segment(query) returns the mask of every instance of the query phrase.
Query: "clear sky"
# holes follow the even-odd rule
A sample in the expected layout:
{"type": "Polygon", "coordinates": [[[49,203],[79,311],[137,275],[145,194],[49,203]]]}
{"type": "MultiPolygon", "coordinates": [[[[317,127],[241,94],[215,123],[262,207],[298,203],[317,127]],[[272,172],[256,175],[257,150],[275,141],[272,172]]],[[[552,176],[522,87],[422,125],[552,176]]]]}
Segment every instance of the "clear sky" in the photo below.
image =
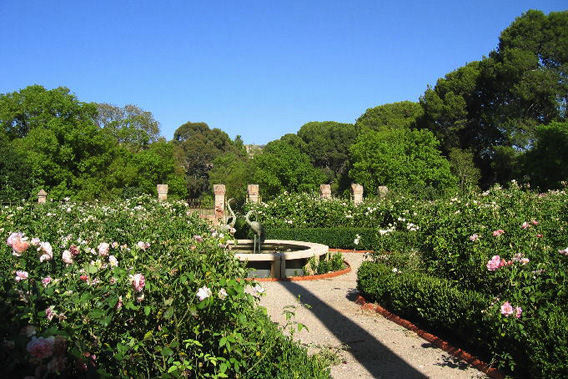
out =
{"type": "Polygon", "coordinates": [[[134,104],[152,113],[161,124],[161,134],[170,140],[176,128],[187,121],[203,121],[228,133],[233,138],[240,134],[246,143],[264,144],[287,133],[294,133],[307,121],[353,122],[368,108],[387,103],[406,100],[417,101],[428,85],[434,85],[438,78],[468,62],[479,59],[497,46],[499,33],[527,9],[540,9],[546,13],[568,9],[566,0],[390,1],[335,0],[263,1],[148,1],[102,0],[90,1],[0,0],[0,93],[13,92],[35,83],[50,88],[66,86],[83,102],[105,102],[117,105],[134,104]]]}

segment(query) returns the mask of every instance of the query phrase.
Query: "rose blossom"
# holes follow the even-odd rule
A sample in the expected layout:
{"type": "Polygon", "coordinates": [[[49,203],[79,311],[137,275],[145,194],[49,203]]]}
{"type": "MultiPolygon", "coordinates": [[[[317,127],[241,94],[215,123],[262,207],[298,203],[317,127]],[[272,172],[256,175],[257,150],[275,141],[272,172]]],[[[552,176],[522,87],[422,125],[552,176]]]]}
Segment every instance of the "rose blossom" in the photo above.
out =
{"type": "Polygon", "coordinates": [[[27,343],[26,350],[34,357],[40,359],[47,358],[53,354],[54,344],[54,338],[53,336],[46,338],[40,337],[38,338],[34,336],[31,341],[27,343]]]}
{"type": "Polygon", "coordinates": [[[536,237],[538,238],[542,238],[543,236],[543,234],[537,234],[536,237]]]}
{"type": "Polygon", "coordinates": [[[130,275],[130,278],[132,286],[136,292],[141,292],[143,289],[145,285],[145,277],[141,274],[139,273],[134,275],[130,275]]]}
{"type": "Polygon", "coordinates": [[[218,295],[221,300],[224,300],[228,295],[228,294],[224,288],[221,288],[219,291],[218,295]]]}
{"type": "Polygon", "coordinates": [[[516,307],[515,312],[516,312],[515,316],[516,318],[520,318],[522,314],[522,308],[520,307],[516,307]]]}
{"type": "Polygon", "coordinates": [[[499,236],[505,233],[505,231],[501,229],[500,229],[493,231],[492,235],[495,237],[499,236]]]}
{"type": "Polygon", "coordinates": [[[532,220],[531,223],[536,226],[537,225],[539,225],[539,222],[535,220],[532,220]]]}
{"type": "Polygon", "coordinates": [[[200,287],[196,294],[200,301],[202,301],[211,296],[212,294],[211,290],[206,286],[205,286],[201,288],[200,287]]]}
{"type": "Polygon", "coordinates": [[[203,237],[199,235],[194,235],[193,239],[194,238],[197,242],[203,242],[203,237]]]}
{"type": "Polygon", "coordinates": [[[108,259],[109,259],[109,263],[111,267],[116,267],[118,266],[118,262],[117,258],[113,255],[110,255],[108,259]]]}
{"type": "Polygon", "coordinates": [[[6,242],[8,246],[12,247],[13,244],[16,239],[20,239],[23,237],[23,233],[19,232],[15,233],[11,233],[9,237],[7,238],[6,242]]]}
{"type": "Polygon", "coordinates": [[[85,274],[81,275],[80,278],[81,280],[86,282],[87,280],[88,282],[88,276],[85,274]]]}
{"type": "Polygon", "coordinates": [[[52,280],[53,279],[49,276],[46,277],[42,279],[42,283],[44,287],[48,287],[47,286],[52,280]]]}
{"type": "Polygon", "coordinates": [[[68,265],[72,264],[74,263],[72,258],[72,254],[69,250],[65,250],[62,254],[62,260],[68,265]]]}
{"type": "Polygon", "coordinates": [[[104,242],[103,242],[99,244],[97,249],[100,256],[108,256],[110,246],[108,243],[104,242]]]}
{"type": "Polygon", "coordinates": [[[489,260],[486,266],[489,271],[495,271],[500,268],[506,265],[507,263],[505,260],[500,258],[500,256],[496,255],[497,256],[493,256],[491,260],[489,260]]]}
{"type": "Polygon", "coordinates": [[[530,227],[530,224],[529,223],[525,221],[522,225],[521,227],[522,229],[526,229],[530,227]]]}
{"type": "Polygon", "coordinates": [[[568,247],[563,250],[558,250],[558,251],[560,254],[568,256],[568,247]]]}
{"type": "Polygon", "coordinates": [[[140,249],[145,250],[149,248],[150,246],[150,244],[146,242],[140,241],[137,244],[137,245],[140,249]]]}
{"type": "Polygon", "coordinates": [[[41,242],[39,247],[38,249],[42,254],[40,257],[40,262],[43,262],[47,260],[51,260],[53,257],[53,252],[51,244],[48,242],[41,242]]]}
{"type": "Polygon", "coordinates": [[[514,310],[510,303],[508,301],[504,303],[503,304],[501,307],[501,314],[507,317],[513,314],[514,312],[514,310]]]}
{"type": "Polygon", "coordinates": [[[15,280],[18,282],[23,280],[27,280],[29,275],[28,272],[24,271],[16,271],[16,275],[15,280]]]}
{"type": "Polygon", "coordinates": [[[474,234],[470,236],[469,239],[470,241],[475,242],[479,240],[479,238],[478,234],[474,234]]]}
{"type": "Polygon", "coordinates": [[[54,310],[54,306],[51,306],[45,310],[45,313],[48,320],[50,321],[52,320],[55,315],[56,317],[56,312],[54,310]]]}
{"type": "Polygon", "coordinates": [[[40,245],[41,241],[39,238],[35,237],[36,238],[32,238],[31,243],[32,246],[37,247],[40,245]]]}
{"type": "Polygon", "coordinates": [[[74,257],[78,256],[80,252],[79,249],[79,247],[75,245],[71,245],[69,248],[69,249],[71,253],[74,257]]]}

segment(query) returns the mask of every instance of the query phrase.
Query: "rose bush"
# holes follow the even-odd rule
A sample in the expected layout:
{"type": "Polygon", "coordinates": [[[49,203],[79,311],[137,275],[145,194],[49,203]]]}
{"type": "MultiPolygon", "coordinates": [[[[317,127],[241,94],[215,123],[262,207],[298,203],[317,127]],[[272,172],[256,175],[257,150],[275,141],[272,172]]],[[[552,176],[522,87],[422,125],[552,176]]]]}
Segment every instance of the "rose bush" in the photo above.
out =
{"type": "Polygon", "coordinates": [[[263,311],[255,306],[255,297],[244,291],[249,282],[237,279],[246,277],[246,268],[224,247],[229,236],[213,230],[189,211],[185,202],[159,202],[145,197],[120,202],[81,204],[71,202],[23,205],[16,207],[5,207],[0,210],[0,234],[5,242],[0,249],[0,311],[5,321],[0,325],[2,376],[51,375],[85,376],[95,373],[101,376],[175,376],[258,377],[277,376],[281,369],[299,376],[326,377],[329,372],[319,359],[308,357],[305,350],[294,344],[275,327],[263,311]]]}

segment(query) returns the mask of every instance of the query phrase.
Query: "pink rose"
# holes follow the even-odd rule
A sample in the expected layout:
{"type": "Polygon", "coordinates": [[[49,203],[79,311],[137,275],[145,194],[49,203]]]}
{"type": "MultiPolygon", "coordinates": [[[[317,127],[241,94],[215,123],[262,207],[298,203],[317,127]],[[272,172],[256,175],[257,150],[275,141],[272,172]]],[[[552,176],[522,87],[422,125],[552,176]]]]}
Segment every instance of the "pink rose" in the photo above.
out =
{"type": "Polygon", "coordinates": [[[514,312],[514,310],[511,304],[508,301],[504,303],[503,304],[501,307],[501,314],[507,317],[513,314],[514,312]]]}
{"type": "Polygon", "coordinates": [[[537,225],[539,225],[539,222],[535,220],[532,220],[531,223],[536,226],[537,225]]]}
{"type": "Polygon", "coordinates": [[[107,256],[109,252],[110,245],[108,243],[104,242],[98,245],[98,252],[100,256],[107,256]]]}
{"type": "Polygon", "coordinates": [[[53,354],[54,344],[54,338],[53,336],[46,338],[40,337],[38,338],[34,336],[31,341],[27,343],[26,350],[34,357],[40,359],[47,358],[53,354]]]}
{"type": "Polygon", "coordinates": [[[475,242],[479,240],[479,238],[478,234],[474,234],[470,236],[469,239],[470,241],[475,242]]]}
{"type": "Polygon", "coordinates": [[[137,273],[139,274],[131,275],[130,278],[132,286],[136,292],[141,292],[143,289],[145,285],[145,278],[143,274],[137,273]]]}
{"type": "Polygon", "coordinates": [[[15,280],[18,282],[23,280],[27,280],[29,275],[28,272],[24,271],[16,271],[16,275],[15,280]]]}
{"type": "Polygon", "coordinates": [[[84,274],[80,276],[80,278],[81,280],[86,282],[87,280],[88,282],[88,276],[84,274]]]}
{"type": "Polygon", "coordinates": [[[110,255],[109,258],[109,263],[111,267],[117,267],[118,265],[118,261],[116,257],[114,255],[110,255]]]}
{"type": "Polygon", "coordinates": [[[44,287],[48,287],[47,286],[52,280],[53,279],[49,276],[46,277],[42,279],[42,283],[44,287]]]}
{"type": "Polygon", "coordinates": [[[526,229],[530,227],[530,224],[529,223],[525,221],[522,225],[521,227],[522,229],[526,229]]]}
{"type": "Polygon", "coordinates": [[[505,231],[501,229],[493,231],[492,235],[495,237],[499,236],[505,233],[505,231]]]}
{"type": "Polygon", "coordinates": [[[537,234],[536,237],[538,238],[542,238],[543,236],[543,234],[537,234]]]}
{"type": "Polygon", "coordinates": [[[74,257],[78,256],[80,252],[79,247],[78,247],[75,245],[71,245],[69,249],[70,251],[73,256],[74,257]]]}
{"type": "Polygon", "coordinates": [[[18,257],[29,248],[30,244],[27,241],[27,237],[24,237],[23,233],[18,232],[20,233],[11,233],[7,240],[7,244],[13,249],[13,255],[18,257]]]}
{"type": "Polygon", "coordinates": [[[516,312],[515,316],[516,318],[520,318],[522,314],[522,308],[520,307],[516,307],[515,312],[516,312]]]}
{"type": "Polygon", "coordinates": [[[507,263],[502,259],[499,257],[501,256],[495,255],[497,256],[493,256],[491,260],[489,260],[486,266],[489,271],[495,271],[501,267],[502,267],[507,263]]]}
{"type": "Polygon", "coordinates": [[[203,237],[199,235],[194,235],[193,239],[194,238],[197,242],[203,242],[203,237]]]}
{"type": "Polygon", "coordinates": [[[54,310],[54,306],[51,306],[45,310],[46,318],[50,321],[52,320],[55,315],[56,317],[56,312],[54,310]]]}

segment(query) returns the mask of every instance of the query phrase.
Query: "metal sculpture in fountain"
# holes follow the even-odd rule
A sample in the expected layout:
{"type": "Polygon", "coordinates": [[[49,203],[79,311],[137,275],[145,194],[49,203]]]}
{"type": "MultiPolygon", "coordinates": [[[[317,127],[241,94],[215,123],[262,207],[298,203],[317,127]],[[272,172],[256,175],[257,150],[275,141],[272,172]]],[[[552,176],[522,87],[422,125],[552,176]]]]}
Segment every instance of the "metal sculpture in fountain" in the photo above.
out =
{"type": "Polygon", "coordinates": [[[261,246],[265,239],[265,235],[263,226],[257,221],[251,221],[250,219],[250,215],[251,215],[253,211],[251,209],[245,216],[246,223],[247,223],[254,233],[253,251],[256,253],[256,252],[260,253],[261,249],[261,246]],[[258,237],[258,251],[257,248],[257,235],[258,237]]]}
{"type": "Polygon", "coordinates": [[[225,227],[229,232],[234,229],[236,222],[236,216],[230,205],[231,201],[234,201],[234,199],[232,198],[227,201],[227,206],[231,216],[227,218],[225,227]]]}

